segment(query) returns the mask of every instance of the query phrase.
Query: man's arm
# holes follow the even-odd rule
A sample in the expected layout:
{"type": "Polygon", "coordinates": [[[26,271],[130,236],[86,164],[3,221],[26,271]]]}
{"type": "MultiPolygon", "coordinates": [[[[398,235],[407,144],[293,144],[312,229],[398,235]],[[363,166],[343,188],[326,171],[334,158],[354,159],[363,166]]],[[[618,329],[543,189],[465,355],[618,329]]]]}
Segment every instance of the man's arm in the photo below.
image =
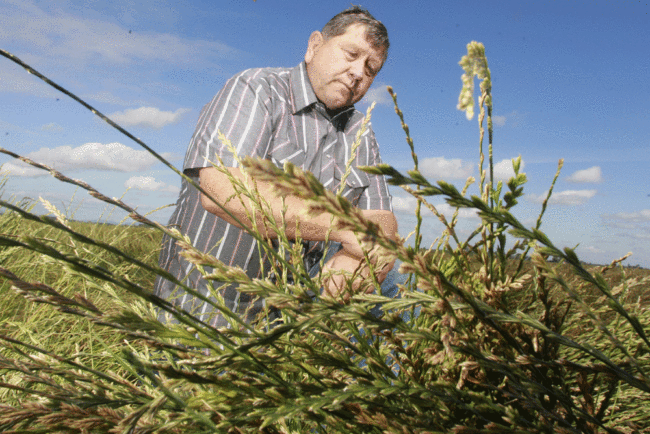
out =
{"type": "MultiPolygon", "coordinates": [[[[279,222],[284,218],[287,238],[296,239],[296,227],[304,241],[324,241],[329,234],[329,240],[342,243],[342,249],[326,265],[324,270],[353,272],[359,268],[362,276],[367,277],[369,270],[365,262],[364,254],[355,234],[351,231],[330,230],[332,215],[328,213],[308,217],[306,213],[307,203],[303,200],[294,196],[277,197],[270,183],[256,180],[256,185],[260,193],[270,204],[274,219],[279,222]],[[287,210],[283,215],[282,198],[287,210]]],[[[217,202],[221,204],[247,228],[252,228],[253,224],[247,216],[251,214],[252,206],[247,209],[236,195],[228,176],[215,167],[201,169],[199,173],[200,184],[217,202]]],[[[361,210],[365,217],[380,226],[386,235],[394,239],[397,234],[397,222],[393,212],[386,210],[361,210]]],[[[202,195],[201,199],[204,209],[241,228],[243,227],[238,223],[208,197],[202,195]]],[[[327,283],[327,291],[332,295],[339,293],[343,286],[343,278],[331,278],[327,283]]],[[[269,230],[265,232],[263,218],[259,213],[255,216],[257,229],[267,238],[276,238],[278,235],[269,230]]],[[[229,173],[237,179],[243,179],[244,176],[239,168],[228,168],[229,173]]],[[[381,283],[392,267],[392,263],[379,272],[378,278],[381,283]]],[[[244,199],[244,203],[248,206],[248,199],[244,199]]],[[[371,262],[375,260],[371,253],[371,262]]]]}

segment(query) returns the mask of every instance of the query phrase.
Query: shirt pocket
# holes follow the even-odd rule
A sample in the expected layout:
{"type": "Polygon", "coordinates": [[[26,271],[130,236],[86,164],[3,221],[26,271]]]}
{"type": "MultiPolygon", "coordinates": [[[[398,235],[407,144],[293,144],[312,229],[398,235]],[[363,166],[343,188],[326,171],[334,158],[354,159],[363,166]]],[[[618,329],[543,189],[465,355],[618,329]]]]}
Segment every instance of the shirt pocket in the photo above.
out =
{"type": "Polygon", "coordinates": [[[303,168],[306,157],[304,150],[291,141],[289,141],[275,145],[274,146],[270,153],[270,159],[278,167],[282,168],[285,162],[289,162],[298,167],[303,168]]]}
{"type": "MultiPolygon", "coordinates": [[[[345,185],[342,192],[342,196],[344,197],[356,207],[362,195],[369,186],[370,180],[367,173],[355,167],[350,167],[350,172],[345,181],[345,185]]],[[[336,185],[340,186],[342,175],[335,172],[334,177],[336,181],[336,185]]],[[[334,193],[338,193],[338,186],[334,193]]]]}

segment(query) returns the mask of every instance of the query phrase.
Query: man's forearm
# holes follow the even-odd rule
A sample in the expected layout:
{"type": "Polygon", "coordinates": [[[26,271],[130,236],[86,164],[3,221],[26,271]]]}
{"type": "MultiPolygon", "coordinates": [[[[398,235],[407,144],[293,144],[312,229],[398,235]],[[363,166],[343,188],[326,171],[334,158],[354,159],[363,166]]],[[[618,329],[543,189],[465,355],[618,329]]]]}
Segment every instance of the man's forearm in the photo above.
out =
{"type": "MultiPolygon", "coordinates": [[[[331,241],[340,242],[348,253],[358,259],[363,258],[363,252],[355,234],[350,231],[331,231],[332,214],[322,213],[316,216],[307,216],[307,202],[295,196],[285,196],[281,198],[276,196],[272,186],[268,182],[256,181],[256,185],[261,197],[270,204],[270,210],[276,222],[284,220],[285,224],[283,229],[288,239],[295,239],[299,235],[301,239],[311,241],[323,241],[327,238],[331,241]]],[[[220,204],[229,211],[226,212],[208,197],[202,195],[202,205],[208,211],[241,228],[253,229],[254,225],[259,233],[268,238],[276,238],[277,234],[270,229],[261,213],[253,211],[253,207],[248,198],[238,198],[228,176],[216,168],[205,168],[200,170],[200,185],[220,204]],[[251,219],[254,213],[255,225],[251,219]]],[[[397,233],[397,222],[392,212],[381,210],[364,210],[364,216],[380,226],[387,236],[394,238],[397,233]]],[[[239,168],[228,168],[229,173],[237,179],[243,180],[244,176],[239,168]]]]}

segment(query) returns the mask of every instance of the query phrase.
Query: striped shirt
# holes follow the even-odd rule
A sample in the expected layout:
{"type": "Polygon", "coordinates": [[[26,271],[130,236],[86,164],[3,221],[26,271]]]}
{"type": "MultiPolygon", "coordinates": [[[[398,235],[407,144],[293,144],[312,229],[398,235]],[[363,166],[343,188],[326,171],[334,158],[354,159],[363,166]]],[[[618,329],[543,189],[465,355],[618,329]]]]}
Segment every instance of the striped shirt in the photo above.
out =
{"type": "MultiPolygon", "coordinates": [[[[196,128],[185,155],[184,172],[198,183],[198,169],[212,166],[218,154],[226,167],[236,167],[237,163],[230,152],[218,139],[219,130],[231,141],[239,156],[255,156],[272,161],[280,167],[287,161],[313,173],[326,188],[337,191],[357,133],[364,118],[363,114],[351,107],[331,117],[313,92],[304,62],[294,68],[275,68],[249,69],[231,78],[209,104],[202,109],[196,128]]],[[[188,236],[195,247],[214,256],[225,264],[242,268],[252,278],[265,278],[270,268],[257,241],[243,230],[204,210],[197,190],[183,179],[176,208],[168,223],[188,236]]],[[[263,301],[238,292],[236,286],[206,281],[194,267],[179,255],[180,249],[173,240],[165,235],[159,261],[160,266],[205,295],[220,294],[228,308],[250,321],[263,308],[263,301]]],[[[366,174],[355,166],[362,165],[376,165],[381,163],[377,142],[369,125],[363,136],[342,194],[356,206],[362,209],[392,210],[391,199],[384,177],[366,174]]],[[[157,277],[153,292],[217,327],[226,326],[225,319],[211,306],[177,288],[170,281],[157,277]]],[[[305,243],[304,256],[309,265],[319,261],[323,248],[323,242],[305,243]]]]}

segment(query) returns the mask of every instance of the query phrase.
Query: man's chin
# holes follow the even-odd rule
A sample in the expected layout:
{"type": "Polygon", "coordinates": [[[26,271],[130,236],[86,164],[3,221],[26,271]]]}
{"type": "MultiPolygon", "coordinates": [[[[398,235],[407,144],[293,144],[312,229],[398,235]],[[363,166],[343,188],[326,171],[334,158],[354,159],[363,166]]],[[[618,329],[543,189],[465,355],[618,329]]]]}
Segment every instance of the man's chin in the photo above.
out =
{"type": "Polygon", "coordinates": [[[349,106],[353,103],[347,100],[334,100],[336,101],[332,101],[328,104],[325,104],[328,110],[339,110],[349,106]]]}

